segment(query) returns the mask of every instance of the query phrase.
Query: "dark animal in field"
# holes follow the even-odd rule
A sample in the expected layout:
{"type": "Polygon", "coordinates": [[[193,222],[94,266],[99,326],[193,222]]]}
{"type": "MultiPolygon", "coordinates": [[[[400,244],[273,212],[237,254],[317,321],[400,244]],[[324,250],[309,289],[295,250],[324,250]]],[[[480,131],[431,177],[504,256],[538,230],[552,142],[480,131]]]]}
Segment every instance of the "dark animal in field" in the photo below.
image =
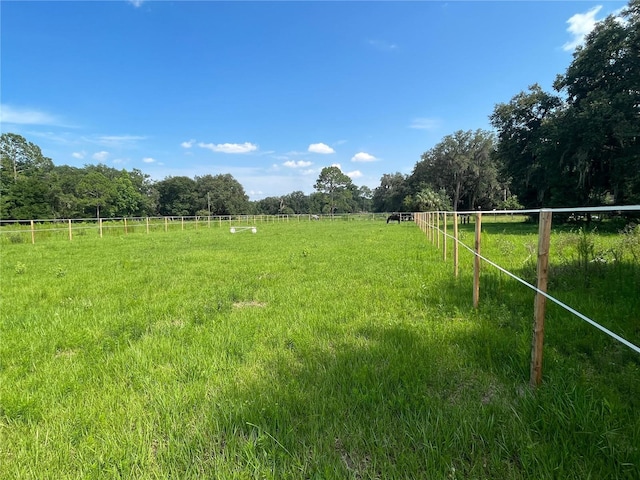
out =
{"type": "Polygon", "coordinates": [[[392,214],[390,215],[389,215],[386,222],[387,224],[391,221],[397,221],[399,224],[401,220],[401,215],[399,214],[392,214]]]}
{"type": "Polygon", "coordinates": [[[412,213],[408,213],[406,214],[402,214],[401,216],[401,220],[404,221],[414,221],[414,218],[412,213]]]}

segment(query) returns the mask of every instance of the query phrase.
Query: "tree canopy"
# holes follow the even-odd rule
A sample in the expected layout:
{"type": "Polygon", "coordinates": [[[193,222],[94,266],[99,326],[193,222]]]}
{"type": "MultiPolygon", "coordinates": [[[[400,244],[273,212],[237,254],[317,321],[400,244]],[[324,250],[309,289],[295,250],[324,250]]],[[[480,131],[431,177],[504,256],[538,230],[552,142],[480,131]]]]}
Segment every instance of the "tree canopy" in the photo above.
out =
{"type": "Polygon", "coordinates": [[[374,189],[372,200],[374,210],[388,212],[399,211],[403,211],[403,203],[406,196],[410,194],[406,181],[406,176],[399,172],[392,174],[383,174],[380,181],[380,186],[374,189]]]}
{"type": "Polygon", "coordinates": [[[445,196],[449,198],[455,211],[464,206],[470,210],[480,206],[486,208],[494,203],[499,190],[498,170],[493,152],[494,148],[494,139],[491,133],[481,130],[474,131],[458,131],[451,135],[445,136],[443,140],[422,155],[422,159],[416,165],[408,181],[416,193],[423,192],[444,192],[445,196]]]}
{"type": "Polygon", "coordinates": [[[343,209],[348,208],[348,204],[352,197],[352,190],[349,188],[352,184],[351,179],[336,166],[331,166],[323,168],[314,186],[317,191],[326,196],[325,205],[322,212],[334,214],[339,206],[343,209]]]}
{"type": "Polygon", "coordinates": [[[611,16],[599,23],[587,37],[584,45],[576,49],[571,63],[564,74],[558,76],[554,84],[557,94],[545,93],[537,84],[513,97],[509,103],[496,105],[490,120],[498,133],[497,155],[503,165],[503,171],[514,191],[525,206],[563,206],[637,203],[640,199],[640,99],[640,64],[638,55],[640,42],[640,1],[633,0],[618,18],[611,16]]]}

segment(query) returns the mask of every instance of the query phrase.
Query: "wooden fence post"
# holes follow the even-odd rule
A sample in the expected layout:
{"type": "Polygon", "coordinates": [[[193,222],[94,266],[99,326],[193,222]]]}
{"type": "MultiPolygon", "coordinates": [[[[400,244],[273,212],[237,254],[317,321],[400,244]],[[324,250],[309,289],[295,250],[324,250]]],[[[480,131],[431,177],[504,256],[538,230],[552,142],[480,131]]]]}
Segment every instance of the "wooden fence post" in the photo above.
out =
{"type": "Polygon", "coordinates": [[[184,217],[181,217],[181,230],[184,230],[184,217]]]}
{"type": "MultiPolygon", "coordinates": [[[[542,374],[543,344],[544,338],[544,322],[546,302],[546,297],[538,292],[536,294],[534,308],[534,321],[532,341],[531,366],[530,377],[530,386],[535,387],[541,384],[542,374]]],[[[538,249],[537,272],[537,287],[539,291],[546,293],[548,280],[548,262],[550,243],[550,233],[552,217],[552,211],[542,209],[540,212],[539,227],[538,249]]]]}
{"type": "Polygon", "coordinates": [[[102,218],[100,218],[98,219],[99,227],[99,234],[100,238],[103,238],[103,233],[102,218]]]}
{"type": "Polygon", "coordinates": [[[168,230],[168,218],[166,217],[164,218],[165,228],[165,232],[169,231],[168,230]]]}
{"type": "Polygon", "coordinates": [[[33,244],[35,244],[35,231],[34,222],[32,219],[30,222],[31,232],[32,245],[33,244]]]}
{"type": "Polygon", "coordinates": [[[430,237],[432,244],[435,244],[435,217],[434,219],[435,214],[431,212],[430,217],[431,221],[430,222],[431,227],[430,230],[430,237]]]}
{"type": "Polygon", "coordinates": [[[473,297],[473,306],[477,309],[479,305],[479,294],[480,274],[481,260],[479,256],[481,249],[481,222],[482,214],[480,211],[476,214],[475,237],[475,244],[474,267],[474,274],[473,297]]]}
{"type": "Polygon", "coordinates": [[[447,256],[447,213],[443,211],[443,260],[447,261],[446,260],[447,256]]]}
{"type": "Polygon", "coordinates": [[[127,219],[125,216],[124,221],[124,231],[126,235],[128,233],[127,224],[127,219]]]}
{"type": "Polygon", "coordinates": [[[430,240],[429,220],[429,216],[430,216],[429,212],[426,212],[424,222],[425,220],[425,226],[424,231],[428,240],[430,240]]]}
{"type": "Polygon", "coordinates": [[[149,218],[147,215],[146,220],[146,233],[149,234],[149,218]]]}
{"type": "Polygon", "coordinates": [[[70,218],[68,221],[69,239],[71,242],[72,238],[72,222],[70,218]]]}
{"type": "Polygon", "coordinates": [[[439,250],[440,246],[440,212],[436,212],[436,223],[437,227],[435,231],[435,232],[437,239],[437,247],[439,250]]]}
{"type": "Polygon", "coordinates": [[[458,217],[457,212],[454,212],[453,217],[454,238],[453,245],[453,249],[454,271],[455,277],[458,277],[459,267],[458,268],[459,257],[458,252],[459,254],[458,245],[458,217]]]}

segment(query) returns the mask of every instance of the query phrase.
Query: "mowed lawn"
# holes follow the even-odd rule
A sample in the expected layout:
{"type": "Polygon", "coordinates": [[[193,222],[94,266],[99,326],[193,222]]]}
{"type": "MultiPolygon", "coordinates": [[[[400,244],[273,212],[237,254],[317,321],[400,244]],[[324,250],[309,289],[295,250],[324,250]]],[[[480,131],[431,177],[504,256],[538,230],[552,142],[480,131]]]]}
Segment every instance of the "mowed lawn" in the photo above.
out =
{"type": "MultiPolygon", "coordinates": [[[[479,310],[471,308],[471,255],[462,251],[459,279],[453,277],[453,266],[413,223],[389,224],[379,221],[331,221],[258,224],[258,232],[242,231],[232,235],[227,227],[100,237],[94,233],[37,243],[0,245],[0,478],[130,478],[295,479],[640,478],[640,360],[588,327],[551,312],[563,321],[549,324],[543,384],[536,392],[528,388],[533,294],[514,281],[488,274],[479,310]]],[[[529,265],[531,231],[489,237],[488,246],[514,265],[529,265]]]]}

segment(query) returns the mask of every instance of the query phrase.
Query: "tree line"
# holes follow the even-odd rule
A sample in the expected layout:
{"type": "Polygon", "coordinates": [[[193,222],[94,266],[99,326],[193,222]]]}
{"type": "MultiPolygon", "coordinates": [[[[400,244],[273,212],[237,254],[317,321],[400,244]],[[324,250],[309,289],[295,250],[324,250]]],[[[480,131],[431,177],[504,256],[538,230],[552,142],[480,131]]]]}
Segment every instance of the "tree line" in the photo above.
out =
{"type": "Polygon", "coordinates": [[[244,214],[268,214],[331,213],[371,211],[371,189],[365,186],[358,187],[337,167],[325,167],[316,181],[316,192],[308,195],[300,191],[277,197],[270,197],[257,201],[250,201],[241,184],[230,174],[197,176],[193,179],[185,176],[171,176],[159,181],[152,181],[150,176],[137,169],[131,171],[121,170],[101,164],[81,167],[55,166],[52,160],[44,156],[37,145],[14,133],[5,133],[0,136],[0,219],[101,218],[153,216],[209,216],[244,214]]]}
{"type": "Polygon", "coordinates": [[[230,175],[206,175],[193,178],[178,176],[155,182],[140,170],[118,170],[101,164],[82,167],[57,166],[41,152],[39,147],[17,134],[5,133],[0,137],[0,219],[113,217],[165,215],[183,216],[198,215],[323,213],[374,211],[409,211],[571,206],[640,204],[640,0],[632,0],[618,17],[611,16],[599,23],[575,52],[566,73],[557,75],[552,92],[546,92],[536,83],[504,103],[497,104],[489,117],[493,130],[456,131],[422,154],[411,174],[383,174],[377,188],[359,187],[337,167],[325,167],[321,172],[310,196],[301,191],[251,202],[239,182],[230,175]]]}

